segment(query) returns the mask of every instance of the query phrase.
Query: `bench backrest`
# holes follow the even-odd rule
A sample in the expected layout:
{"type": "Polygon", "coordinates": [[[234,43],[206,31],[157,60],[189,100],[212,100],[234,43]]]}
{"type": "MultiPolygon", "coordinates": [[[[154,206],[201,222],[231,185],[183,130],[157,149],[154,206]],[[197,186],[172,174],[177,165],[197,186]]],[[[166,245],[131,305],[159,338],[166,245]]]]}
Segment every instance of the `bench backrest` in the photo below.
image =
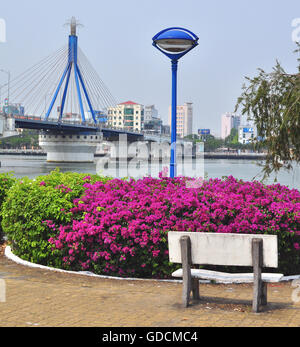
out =
{"type": "Polygon", "coordinates": [[[170,262],[177,263],[181,263],[181,255],[180,238],[183,236],[189,236],[191,243],[191,256],[192,264],[222,265],[241,266],[252,266],[252,239],[257,238],[263,239],[263,266],[278,268],[278,256],[277,235],[241,234],[194,232],[169,232],[168,234],[169,258],[170,262]]]}

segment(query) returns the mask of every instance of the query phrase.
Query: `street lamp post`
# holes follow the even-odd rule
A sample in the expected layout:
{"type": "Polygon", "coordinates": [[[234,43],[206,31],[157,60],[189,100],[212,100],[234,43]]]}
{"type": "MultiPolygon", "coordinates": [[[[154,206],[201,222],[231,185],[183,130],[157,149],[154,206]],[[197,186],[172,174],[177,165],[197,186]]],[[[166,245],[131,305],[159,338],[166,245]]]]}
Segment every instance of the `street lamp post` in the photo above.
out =
{"type": "Polygon", "coordinates": [[[172,90],[171,123],[171,147],[170,170],[170,178],[176,177],[177,173],[176,160],[176,148],[177,126],[177,72],[178,60],[196,46],[198,45],[198,38],[195,34],[188,30],[180,27],[171,27],[161,31],[153,37],[153,46],[155,47],[164,54],[171,59],[172,69],[172,90]]]}

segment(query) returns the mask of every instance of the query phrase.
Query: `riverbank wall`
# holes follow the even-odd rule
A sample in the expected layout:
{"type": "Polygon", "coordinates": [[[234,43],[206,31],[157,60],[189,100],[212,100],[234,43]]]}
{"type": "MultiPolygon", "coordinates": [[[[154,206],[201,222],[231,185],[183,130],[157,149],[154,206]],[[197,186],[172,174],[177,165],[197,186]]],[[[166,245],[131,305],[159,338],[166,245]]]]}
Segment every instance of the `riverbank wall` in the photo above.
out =
{"type": "MultiPolygon", "coordinates": [[[[266,154],[262,153],[242,153],[220,152],[204,152],[203,157],[204,155],[204,159],[227,159],[232,160],[230,159],[251,160],[265,160],[266,158],[266,154]]],[[[44,156],[48,155],[43,151],[41,150],[21,149],[8,149],[4,150],[0,150],[0,156],[2,155],[31,156],[44,156]]],[[[101,153],[96,153],[94,157],[102,157],[105,155],[101,153]]],[[[202,154],[195,156],[192,157],[194,158],[198,158],[196,157],[202,158],[202,154]]]]}

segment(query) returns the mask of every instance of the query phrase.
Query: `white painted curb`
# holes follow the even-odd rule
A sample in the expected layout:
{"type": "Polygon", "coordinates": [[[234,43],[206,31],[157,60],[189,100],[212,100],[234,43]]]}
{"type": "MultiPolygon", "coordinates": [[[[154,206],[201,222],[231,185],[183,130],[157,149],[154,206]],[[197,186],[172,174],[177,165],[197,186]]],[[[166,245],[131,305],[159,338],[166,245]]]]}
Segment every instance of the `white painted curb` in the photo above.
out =
{"type": "Polygon", "coordinates": [[[110,276],[100,275],[95,274],[91,272],[85,271],[71,271],[50,267],[30,262],[22,259],[12,253],[11,248],[10,246],[6,246],[4,253],[5,256],[9,259],[19,264],[30,267],[59,272],[64,273],[79,275],[82,275],[94,277],[105,279],[124,280],[135,281],[152,281],[161,282],[178,283],[182,283],[182,280],[173,280],[153,279],[131,278],[126,278],[110,276]]]}
{"type": "MultiPolygon", "coordinates": [[[[132,281],[152,281],[159,282],[178,283],[182,283],[182,280],[173,280],[153,279],[131,278],[114,277],[112,276],[98,275],[91,272],[85,271],[71,271],[50,267],[26,261],[13,254],[10,246],[6,246],[4,254],[7,258],[19,264],[30,267],[59,272],[64,273],[79,275],[83,275],[93,277],[105,279],[123,280],[132,281]]],[[[284,276],[280,282],[289,281],[300,279],[300,275],[295,275],[291,276],[284,276]]],[[[219,281],[216,283],[225,284],[233,284],[233,282],[225,282],[219,281]]],[[[208,279],[207,281],[203,280],[198,282],[203,283],[212,283],[208,279]]]]}

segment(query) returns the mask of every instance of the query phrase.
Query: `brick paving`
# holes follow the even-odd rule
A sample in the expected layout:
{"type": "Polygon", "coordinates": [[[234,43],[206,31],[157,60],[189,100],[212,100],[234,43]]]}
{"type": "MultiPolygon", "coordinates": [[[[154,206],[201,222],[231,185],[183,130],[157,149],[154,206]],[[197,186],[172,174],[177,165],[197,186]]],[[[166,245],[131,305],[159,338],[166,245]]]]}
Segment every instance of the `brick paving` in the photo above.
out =
{"type": "Polygon", "coordinates": [[[200,284],[201,301],[194,303],[188,308],[182,308],[181,303],[181,283],[175,283],[152,281],[132,281],[95,278],[87,276],[62,273],[29,267],[17,264],[2,255],[0,257],[0,278],[5,284],[6,290],[5,301],[0,303],[0,327],[27,327],[31,326],[44,327],[296,327],[300,326],[300,303],[292,301],[292,294],[295,289],[290,282],[268,285],[268,304],[264,311],[256,314],[251,312],[252,285],[214,284],[200,284]]]}

